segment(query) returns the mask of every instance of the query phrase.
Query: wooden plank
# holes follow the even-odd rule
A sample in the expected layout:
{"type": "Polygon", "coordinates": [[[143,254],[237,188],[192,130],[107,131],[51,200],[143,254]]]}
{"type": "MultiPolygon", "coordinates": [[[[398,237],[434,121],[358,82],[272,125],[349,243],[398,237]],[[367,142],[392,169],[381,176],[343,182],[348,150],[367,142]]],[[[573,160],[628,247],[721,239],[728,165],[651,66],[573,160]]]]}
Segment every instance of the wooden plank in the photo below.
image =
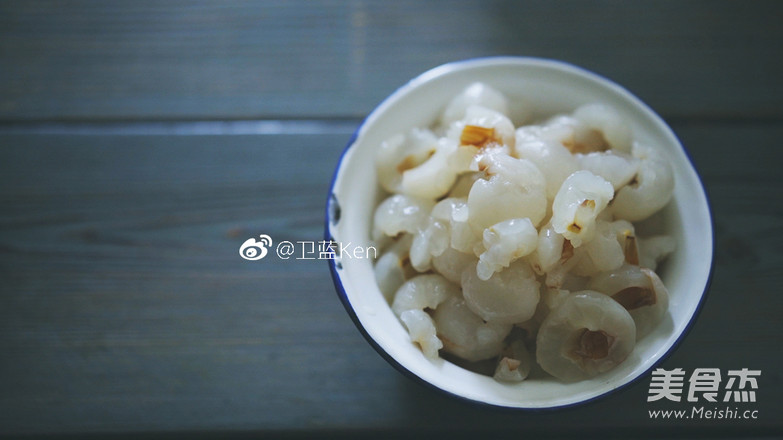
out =
{"type": "Polygon", "coordinates": [[[596,2],[531,2],[443,0],[429,2],[399,1],[291,1],[249,2],[167,1],[100,2],[75,0],[60,2],[0,2],[0,120],[145,119],[195,119],[361,117],[411,77],[445,62],[482,56],[521,55],[559,59],[580,65],[621,83],[667,117],[753,118],[778,119],[783,115],[783,28],[779,27],[783,5],[776,1],[738,2],[734,1],[596,2]]]}
{"type": "Polygon", "coordinates": [[[241,260],[236,252],[241,242],[264,232],[279,240],[318,240],[321,235],[324,203],[331,172],[351,130],[323,135],[299,134],[213,136],[209,135],[0,135],[0,354],[0,434],[186,432],[322,434],[360,435],[370,433],[398,435],[418,430],[462,434],[520,432],[534,437],[619,432],[639,437],[661,435],[771,435],[783,432],[777,416],[783,408],[779,367],[783,357],[774,347],[780,333],[781,238],[775,234],[783,214],[777,200],[783,187],[776,146],[783,133],[781,124],[688,124],[674,127],[692,155],[712,198],[717,234],[715,278],[704,310],[687,338],[663,367],[692,369],[702,367],[762,369],[757,407],[762,416],[754,421],[650,420],[646,401],[649,377],[612,397],[572,410],[540,413],[500,412],[452,400],[406,379],[387,364],[362,339],[338,301],[323,261],[241,260]]]}

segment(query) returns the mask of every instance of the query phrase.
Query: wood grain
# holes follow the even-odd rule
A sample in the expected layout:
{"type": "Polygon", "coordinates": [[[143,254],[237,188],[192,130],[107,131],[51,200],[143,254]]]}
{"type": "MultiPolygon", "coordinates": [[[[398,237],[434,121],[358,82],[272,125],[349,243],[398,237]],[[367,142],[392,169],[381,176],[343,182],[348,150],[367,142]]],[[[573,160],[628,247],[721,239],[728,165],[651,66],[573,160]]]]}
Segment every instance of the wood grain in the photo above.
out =
{"type": "Polygon", "coordinates": [[[780,425],[772,415],[783,411],[779,351],[770,349],[778,338],[783,301],[776,289],[783,281],[779,269],[782,241],[771,232],[780,224],[781,207],[764,201],[779,196],[783,185],[772,152],[783,131],[779,124],[719,126],[711,124],[674,125],[710,190],[717,234],[715,278],[705,307],[689,336],[663,367],[755,368],[763,371],[759,393],[765,417],[751,423],[728,425],[705,421],[682,422],[650,420],[646,411],[647,378],[611,398],[564,412],[524,414],[495,411],[454,401],[403,377],[377,355],[360,335],[338,301],[324,261],[241,260],[236,250],[245,239],[264,232],[279,240],[318,240],[321,234],[324,204],[331,171],[351,131],[321,135],[75,135],[7,134],[0,136],[0,280],[0,433],[193,432],[363,435],[369,433],[395,435],[415,430],[470,433],[506,430],[545,435],[567,435],[575,430],[596,434],[603,430],[676,429],[682,434],[724,434],[738,428],[745,435],[779,432],[780,425]]]}
{"type": "Polygon", "coordinates": [[[783,437],[783,383],[779,345],[783,276],[781,139],[783,135],[783,1],[702,0],[643,2],[599,1],[516,2],[509,0],[366,1],[101,1],[79,0],[29,2],[0,0],[0,436],[155,436],[401,438],[516,436],[531,438],[618,436],[624,438],[783,437]],[[392,369],[362,338],[338,300],[324,261],[242,260],[237,251],[243,240],[265,233],[277,240],[319,240],[328,185],[339,155],[359,121],[387,95],[418,73],[448,61],[498,54],[561,58],[621,83],[667,119],[688,150],[710,197],[715,229],[714,276],[707,300],[688,336],[662,366],[666,368],[761,369],[757,420],[651,420],[646,410],[689,408],[675,403],[653,407],[646,402],[650,376],[608,398],[578,408],[542,413],[504,412],[456,401],[412,381],[392,369]]]}
{"type": "Polygon", "coordinates": [[[780,119],[783,114],[783,28],[779,26],[783,5],[776,1],[670,1],[654,2],[582,1],[538,2],[442,0],[428,2],[400,1],[280,1],[258,2],[161,1],[105,2],[73,0],[58,2],[0,2],[0,120],[68,120],[300,118],[363,117],[387,95],[417,74],[445,62],[482,56],[518,55],[560,59],[585,67],[622,84],[666,117],[739,118],[780,119]]]}

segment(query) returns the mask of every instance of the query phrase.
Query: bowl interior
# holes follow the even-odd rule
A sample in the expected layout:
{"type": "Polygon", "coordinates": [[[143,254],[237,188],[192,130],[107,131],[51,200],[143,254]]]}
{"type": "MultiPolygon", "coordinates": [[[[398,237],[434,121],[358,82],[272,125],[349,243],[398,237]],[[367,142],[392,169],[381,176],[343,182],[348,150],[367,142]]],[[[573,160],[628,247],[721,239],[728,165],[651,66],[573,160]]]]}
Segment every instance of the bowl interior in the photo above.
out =
{"type": "Polygon", "coordinates": [[[504,407],[537,408],[565,406],[596,398],[632,381],[653,367],[676,343],[696,315],[709,279],[712,261],[712,226],[708,204],[702,185],[682,146],[670,129],[654,112],[627,91],[605,79],[576,67],[555,61],[514,57],[481,59],[448,64],[424,73],[395,92],[368,116],[347,148],[338,166],[332,189],[332,208],[327,220],[327,235],[339,243],[365,247],[373,244],[370,237],[374,209],[383,195],[376,182],[374,159],[376,149],[386,138],[415,126],[427,126],[434,122],[449,99],[472,82],[482,81],[504,93],[509,99],[512,120],[515,125],[558,113],[570,112],[580,105],[592,102],[603,102],[616,108],[632,127],[636,139],[663,151],[672,164],[675,181],[674,199],[656,216],[655,222],[648,221],[638,227],[642,235],[659,230],[675,236],[677,248],[660,269],[660,274],[670,293],[669,315],[654,332],[639,341],[632,355],[615,369],[589,380],[567,384],[543,375],[534,375],[519,384],[504,384],[464,369],[444,360],[430,361],[411,343],[403,326],[394,315],[377,286],[371,259],[346,256],[331,262],[336,285],[343,301],[358,325],[377,347],[401,367],[441,390],[467,399],[504,407]]]}

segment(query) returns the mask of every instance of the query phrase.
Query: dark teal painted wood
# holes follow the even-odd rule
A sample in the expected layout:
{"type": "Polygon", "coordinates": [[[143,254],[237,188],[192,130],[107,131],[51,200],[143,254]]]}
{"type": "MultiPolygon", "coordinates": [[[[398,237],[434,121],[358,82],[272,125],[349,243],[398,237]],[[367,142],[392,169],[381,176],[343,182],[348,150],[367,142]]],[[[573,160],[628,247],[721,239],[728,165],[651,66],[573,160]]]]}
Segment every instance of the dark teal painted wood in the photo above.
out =
{"type": "Polygon", "coordinates": [[[779,118],[783,115],[783,28],[779,27],[783,8],[778,1],[664,1],[660,2],[582,1],[537,2],[452,0],[427,1],[269,1],[263,2],[155,1],[109,2],[72,0],[60,2],[0,2],[0,119],[192,119],[361,117],[409,78],[437,65],[454,60],[491,55],[521,55],[560,59],[588,68],[621,83],[667,117],[685,117],[697,114],[710,117],[779,118]]]}
{"type": "Polygon", "coordinates": [[[778,430],[781,405],[780,351],[774,349],[780,331],[781,239],[776,232],[782,216],[779,200],[783,186],[774,152],[783,131],[779,124],[683,124],[673,126],[690,150],[712,198],[717,233],[715,279],[705,307],[691,333],[664,367],[761,368],[759,395],[762,418],[751,423],[679,422],[649,420],[646,401],[648,378],[617,395],[582,408],[546,414],[502,413],[452,401],[403,377],[377,355],[361,337],[336,297],[323,261],[241,260],[237,248],[246,239],[265,232],[277,240],[319,240],[326,192],[332,168],[351,132],[325,134],[229,135],[0,135],[0,353],[0,433],[158,432],[235,431],[317,434],[374,431],[397,434],[414,429],[501,430],[563,435],[621,429],[647,437],[647,430],[672,429],[688,434],[724,434],[726,427],[751,434],[778,430]]]}
{"type": "Polygon", "coordinates": [[[199,434],[323,437],[484,436],[565,437],[780,437],[783,389],[779,346],[783,243],[778,232],[783,218],[780,140],[783,136],[783,6],[775,1],[547,2],[478,1],[392,2],[372,1],[147,2],[0,2],[0,435],[159,434],[188,437],[199,434]],[[243,240],[265,232],[278,240],[319,240],[327,188],[337,159],[359,120],[391,91],[424,70],[455,59],[501,54],[560,58],[596,71],[626,86],[668,119],[691,154],[711,198],[716,230],[715,277],[704,309],[689,335],[663,367],[761,368],[758,421],[651,420],[647,413],[648,378],[610,398],[572,410],[530,414],[500,412],[451,400],[403,377],[378,356],[361,337],[336,297],[326,265],[320,261],[242,261],[237,252],[243,240]]]}

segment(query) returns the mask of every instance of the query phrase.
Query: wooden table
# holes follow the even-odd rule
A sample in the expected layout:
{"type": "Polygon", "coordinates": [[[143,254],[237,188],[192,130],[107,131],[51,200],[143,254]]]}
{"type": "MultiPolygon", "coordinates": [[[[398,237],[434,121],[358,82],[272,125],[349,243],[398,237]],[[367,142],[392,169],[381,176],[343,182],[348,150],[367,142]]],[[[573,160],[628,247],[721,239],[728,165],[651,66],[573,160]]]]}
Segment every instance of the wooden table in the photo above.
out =
{"type": "Polygon", "coordinates": [[[529,438],[572,435],[653,437],[694,436],[783,436],[781,366],[783,166],[783,3],[774,1],[557,2],[469,1],[313,1],[225,2],[143,1],[0,2],[0,435],[161,434],[326,436],[515,434],[529,438]],[[241,260],[237,251],[243,241],[264,232],[279,240],[320,240],[328,184],[339,155],[363,116],[407,79],[444,62],[489,55],[525,55],[560,59],[588,68],[627,87],[664,117],[683,141],[708,190],[715,223],[714,277],[705,305],[691,332],[662,368],[761,369],[756,403],[739,405],[759,411],[754,420],[652,420],[648,409],[689,409],[688,403],[647,404],[650,375],[612,396],[578,408],[540,413],[498,411],[453,400],[399,375],[365,342],[336,297],[325,261],[241,260]]]}

